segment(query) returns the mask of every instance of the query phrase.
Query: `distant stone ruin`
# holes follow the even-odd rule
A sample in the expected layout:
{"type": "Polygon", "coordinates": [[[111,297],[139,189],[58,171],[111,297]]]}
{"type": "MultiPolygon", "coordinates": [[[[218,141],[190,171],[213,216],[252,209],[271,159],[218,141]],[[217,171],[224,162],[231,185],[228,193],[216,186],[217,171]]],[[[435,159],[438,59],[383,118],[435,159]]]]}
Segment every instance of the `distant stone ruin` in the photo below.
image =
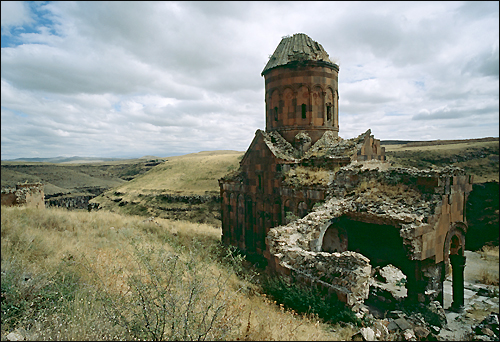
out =
{"type": "Polygon", "coordinates": [[[6,188],[1,190],[1,206],[22,206],[40,208],[45,208],[44,197],[44,185],[41,183],[18,183],[15,188],[6,188]]]}
{"type": "Polygon", "coordinates": [[[268,262],[268,269],[291,277],[297,281],[313,285],[337,294],[338,298],[355,310],[359,310],[369,295],[370,287],[375,287],[375,274],[396,268],[400,270],[406,286],[405,300],[423,303],[438,301],[443,305],[443,282],[449,271],[453,269],[453,308],[459,310],[464,302],[463,272],[465,263],[465,236],[467,229],[465,206],[473,181],[462,169],[451,167],[428,170],[409,168],[395,168],[386,162],[385,151],[369,130],[355,138],[346,140],[338,137],[338,65],[330,61],[322,46],[304,34],[296,34],[291,37],[284,37],[262,72],[265,79],[266,131],[258,130],[236,171],[219,180],[221,198],[222,240],[225,244],[234,245],[247,254],[264,256],[268,262]]]}

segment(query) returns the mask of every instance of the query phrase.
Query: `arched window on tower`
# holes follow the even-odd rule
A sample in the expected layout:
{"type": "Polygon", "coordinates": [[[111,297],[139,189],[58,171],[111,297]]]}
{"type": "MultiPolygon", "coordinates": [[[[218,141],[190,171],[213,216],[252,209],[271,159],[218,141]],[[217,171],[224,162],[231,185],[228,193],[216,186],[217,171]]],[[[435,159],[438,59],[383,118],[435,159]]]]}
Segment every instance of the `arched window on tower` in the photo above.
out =
{"type": "Polygon", "coordinates": [[[301,108],[302,112],[302,119],[306,119],[306,104],[302,104],[301,108]]]}
{"type": "Polygon", "coordinates": [[[326,116],[326,122],[327,122],[329,126],[335,126],[335,114],[334,103],[335,103],[333,90],[329,87],[326,91],[326,95],[325,102],[327,115],[326,116]]]}
{"type": "Polygon", "coordinates": [[[274,120],[277,121],[278,121],[278,107],[274,107],[274,120]]]}

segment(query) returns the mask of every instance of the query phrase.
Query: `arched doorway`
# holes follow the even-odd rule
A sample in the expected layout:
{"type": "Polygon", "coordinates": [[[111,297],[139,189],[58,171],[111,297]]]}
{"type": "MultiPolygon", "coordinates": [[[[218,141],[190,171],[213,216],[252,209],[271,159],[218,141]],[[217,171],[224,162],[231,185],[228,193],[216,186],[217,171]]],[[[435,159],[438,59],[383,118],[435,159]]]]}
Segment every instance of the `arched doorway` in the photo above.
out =
{"type": "Polygon", "coordinates": [[[370,294],[366,302],[388,310],[393,310],[397,302],[402,302],[408,299],[410,295],[417,296],[416,263],[409,258],[401,236],[399,226],[360,221],[347,216],[341,216],[331,220],[321,228],[318,240],[313,244],[317,251],[329,253],[351,251],[359,253],[368,258],[372,269],[375,283],[371,287],[370,294]]]}
{"type": "Polygon", "coordinates": [[[445,249],[444,254],[445,258],[444,262],[443,297],[443,308],[459,312],[463,310],[464,306],[464,273],[466,258],[464,254],[465,246],[465,235],[466,227],[454,226],[448,233],[445,242],[445,249]]]}
{"type": "Polygon", "coordinates": [[[342,216],[332,219],[326,227],[323,234],[320,233],[319,240],[319,245],[322,251],[326,251],[326,249],[337,249],[342,252],[347,250],[357,252],[369,258],[372,265],[383,267],[390,263],[403,270],[410,269],[406,262],[408,258],[404,245],[403,240],[399,233],[398,226],[371,223],[355,220],[346,216],[342,216]]]}

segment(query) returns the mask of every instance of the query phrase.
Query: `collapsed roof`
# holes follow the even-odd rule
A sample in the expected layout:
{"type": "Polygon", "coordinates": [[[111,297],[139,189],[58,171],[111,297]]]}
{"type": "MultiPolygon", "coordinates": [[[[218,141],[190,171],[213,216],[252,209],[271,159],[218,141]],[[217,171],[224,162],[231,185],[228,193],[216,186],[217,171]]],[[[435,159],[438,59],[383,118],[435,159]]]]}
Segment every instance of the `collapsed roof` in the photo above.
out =
{"type": "MultiPolygon", "coordinates": [[[[414,168],[396,168],[382,162],[373,160],[364,162],[355,161],[339,170],[329,188],[329,195],[324,204],[316,208],[303,218],[282,226],[271,228],[267,236],[268,256],[274,258],[274,263],[286,273],[293,272],[303,277],[334,289],[338,295],[344,295],[346,303],[355,307],[364,301],[368,295],[371,268],[370,260],[363,255],[346,249],[332,252],[324,250],[324,238],[327,230],[338,217],[350,217],[356,221],[395,227],[394,232],[401,237],[408,260],[418,261],[431,258],[435,264],[443,260],[443,246],[447,230],[440,229],[445,211],[454,212],[448,208],[453,205],[460,207],[463,193],[471,190],[471,180],[462,169],[451,166],[429,170],[421,170],[414,168]],[[448,194],[454,197],[442,196],[448,194]],[[450,183],[452,177],[455,181],[450,183]]],[[[460,220],[456,217],[449,217],[449,221],[460,220]]],[[[379,248],[393,248],[387,245],[379,248]]],[[[337,240],[338,247],[342,244],[337,240]]]]}
{"type": "MultiPolygon", "coordinates": [[[[266,132],[258,130],[256,134],[261,134],[266,144],[275,157],[290,162],[298,162],[305,159],[324,157],[333,159],[351,157],[357,155],[365,142],[370,137],[371,131],[369,128],[366,132],[355,138],[345,139],[338,137],[332,132],[326,131],[320,139],[303,154],[296,148],[286,140],[276,131],[266,132]]],[[[300,134],[307,138],[307,133],[299,133],[295,139],[303,138],[298,136],[300,134]]]]}

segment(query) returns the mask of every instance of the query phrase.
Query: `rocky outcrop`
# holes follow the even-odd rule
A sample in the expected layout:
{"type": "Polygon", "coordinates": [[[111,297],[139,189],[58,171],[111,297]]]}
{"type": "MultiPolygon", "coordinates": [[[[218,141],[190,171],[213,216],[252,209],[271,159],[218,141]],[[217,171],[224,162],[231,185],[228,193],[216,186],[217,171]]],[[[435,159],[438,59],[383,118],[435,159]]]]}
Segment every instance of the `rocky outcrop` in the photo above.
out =
{"type": "Polygon", "coordinates": [[[46,207],[59,207],[69,209],[89,209],[89,201],[96,196],[90,195],[85,195],[83,196],[65,196],[54,198],[49,199],[45,201],[46,207]]]}

